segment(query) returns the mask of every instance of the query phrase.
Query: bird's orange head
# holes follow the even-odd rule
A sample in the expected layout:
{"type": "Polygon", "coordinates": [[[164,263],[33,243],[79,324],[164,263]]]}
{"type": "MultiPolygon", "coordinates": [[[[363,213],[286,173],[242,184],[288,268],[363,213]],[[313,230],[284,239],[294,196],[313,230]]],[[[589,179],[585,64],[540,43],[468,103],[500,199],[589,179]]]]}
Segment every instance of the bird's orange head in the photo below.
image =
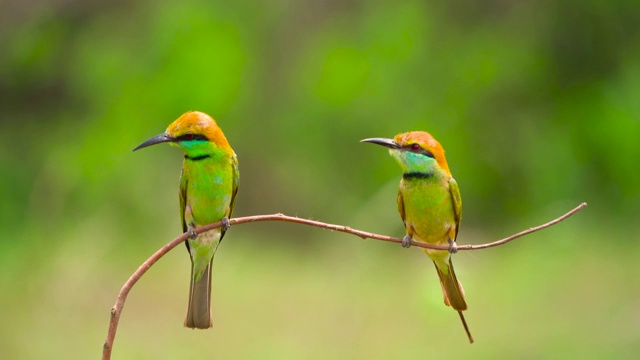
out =
{"type": "Polygon", "coordinates": [[[197,137],[201,140],[209,141],[220,147],[229,147],[229,144],[223,132],[212,117],[205,113],[197,111],[189,111],[181,116],[168,126],[165,133],[170,137],[175,139],[192,140],[197,137]]]}
{"type": "Polygon", "coordinates": [[[145,147],[164,142],[168,142],[172,145],[179,146],[184,150],[188,157],[197,157],[209,153],[216,148],[228,152],[233,152],[224,134],[213,118],[205,113],[197,111],[189,111],[181,116],[167,127],[165,133],[156,136],[144,142],[134,149],[134,151],[145,147]]]}
{"type": "Polygon", "coordinates": [[[429,133],[421,131],[413,131],[396,135],[393,139],[377,138],[364,139],[362,142],[369,142],[384,146],[388,148],[390,153],[398,162],[405,173],[425,173],[430,174],[436,171],[442,171],[451,177],[451,173],[447,163],[444,150],[440,143],[432,136],[429,133]]]}

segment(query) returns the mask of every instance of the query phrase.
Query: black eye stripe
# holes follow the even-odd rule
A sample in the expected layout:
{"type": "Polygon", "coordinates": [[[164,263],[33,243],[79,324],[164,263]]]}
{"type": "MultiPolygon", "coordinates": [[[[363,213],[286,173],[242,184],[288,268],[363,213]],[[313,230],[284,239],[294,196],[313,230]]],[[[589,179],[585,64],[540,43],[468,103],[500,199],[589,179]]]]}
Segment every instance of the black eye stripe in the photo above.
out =
{"type": "Polygon", "coordinates": [[[424,155],[431,158],[435,158],[433,154],[429,151],[424,149],[421,147],[417,150],[413,150],[413,145],[415,145],[416,144],[412,144],[403,147],[404,150],[424,155]]]}
{"type": "Polygon", "coordinates": [[[433,158],[434,158],[434,156],[430,151],[422,149],[422,150],[418,152],[428,157],[433,158]]]}
{"type": "Polygon", "coordinates": [[[188,133],[177,137],[177,139],[175,140],[182,141],[191,141],[198,140],[205,141],[209,140],[204,136],[205,135],[188,133]]]}

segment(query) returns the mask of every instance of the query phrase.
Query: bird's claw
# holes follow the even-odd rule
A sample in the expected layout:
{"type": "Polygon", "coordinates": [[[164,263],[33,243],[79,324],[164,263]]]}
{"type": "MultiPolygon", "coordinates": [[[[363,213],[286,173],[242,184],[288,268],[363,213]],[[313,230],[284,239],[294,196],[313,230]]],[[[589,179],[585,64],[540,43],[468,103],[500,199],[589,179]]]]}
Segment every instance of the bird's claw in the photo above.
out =
{"type": "Polygon", "coordinates": [[[453,240],[450,239],[448,240],[449,244],[449,248],[448,250],[450,254],[454,254],[457,253],[458,249],[456,242],[453,240]]]}
{"type": "Polygon", "coordinates": [[[412,237],[411,235],[407,235],[405,236],[404,236],[401,243],[402,245],[402,247],[407,248],[411,247],[412,237]]]}
{"type": "Polygon", "coordinates": [[[222,230],[224,231],[228,230],[231,226],[230,221],[228,217],[223,217],[221,220],[222,226],[222,230]]]}
{"type": "Polygon", "coordinates": [[[194,227],[190,226],[189,226],[187,230],[188,238],[192,240],[196,239],[198,235],[196,232],[194,227]]]}

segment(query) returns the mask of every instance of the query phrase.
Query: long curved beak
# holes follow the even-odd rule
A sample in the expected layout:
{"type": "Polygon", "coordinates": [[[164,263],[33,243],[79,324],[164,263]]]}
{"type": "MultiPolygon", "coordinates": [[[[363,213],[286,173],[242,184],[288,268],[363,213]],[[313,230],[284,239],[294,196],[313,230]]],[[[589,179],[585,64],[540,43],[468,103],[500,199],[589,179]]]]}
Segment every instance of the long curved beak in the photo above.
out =
{"type": "Polygon", "coordinates": [[[399,149],[400,147],[393,139],[381,138],[368,138],[360,141],[361,142],[367,142],[383,146],[392,149],[399,149]]]}
{"type": "Polygon", "coordinates": [[[132,151],[134,151],[153,145],[166,142],[170,142],[174,140],[175,139],[165,133],[162,133],[151,138],[142,143],[133,149],[132,151]]]}

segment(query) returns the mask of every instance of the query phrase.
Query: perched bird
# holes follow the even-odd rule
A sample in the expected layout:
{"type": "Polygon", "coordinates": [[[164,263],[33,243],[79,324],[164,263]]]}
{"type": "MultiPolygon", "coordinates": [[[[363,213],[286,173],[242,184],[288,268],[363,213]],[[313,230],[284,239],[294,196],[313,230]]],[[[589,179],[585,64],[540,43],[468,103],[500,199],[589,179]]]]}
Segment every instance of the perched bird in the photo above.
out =
{"type": "Polygon", "coordinates": [[[203,112],[191,111],[184,114],[168,126],[165,132],[150,139],[137,146],[134,151],[156,144],[167,142],[171,145],[180,147],[185,153],[181,176],[179,193],[181,222],[183,231],[189,233],[189,239],[185,242],[191,258],[191,282],[188,309],[184,325],[190,328],[206,329],[212,327],[211,308],[211,268],[214,255],[229,225],[229,218],[233,212],[238,186],[239,173],[237,157],[222,131],[213,118],[203,112]],[[223,221],[223,227],[198,234],[193,230],[197,227],[219,221],[223,221]]]}
{"type": "Polygon", "coordinates": [[[461,219],[462,202],[459,188],[450,171],[445,156],[443,147],[427,132],[415,131],[396,135],[394,139],[378,138],[365,139],[360,142],[369,142],[387,147],[391,156],[398,162],[403,171],[403,175],[399,185],[397,201],[398,210],[406,229],[406,235],[401,243],[405,247],[409,247],[412,240],[432,245],[449,246],[449,250],[422,249],[433,260],[441,283],[445,304],[457,310],[470,342],[474,342],[462,313],[467,308],[463,287],[455,276],[450,254],[456,252],[456,239],[461,219]]]}

